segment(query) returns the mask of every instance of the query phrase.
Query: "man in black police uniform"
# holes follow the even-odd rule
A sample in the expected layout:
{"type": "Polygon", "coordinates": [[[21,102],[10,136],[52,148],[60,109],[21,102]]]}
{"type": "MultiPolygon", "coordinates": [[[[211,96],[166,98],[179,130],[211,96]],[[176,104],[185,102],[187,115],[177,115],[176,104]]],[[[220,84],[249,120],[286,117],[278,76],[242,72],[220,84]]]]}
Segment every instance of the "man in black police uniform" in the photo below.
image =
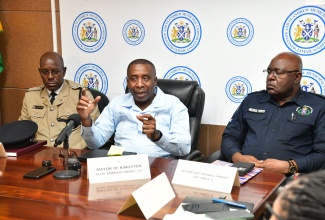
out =
{"type": "Polygon", "coordinates": [[[247,96],[236,111],[227,126],[223,134],[222,143],[222,152],[231,162],[248,162],[255,163],[255,166],[262,168],[266,171],[281,173],[290,175],[297,172],[306,173],[325,168],[325,99],[323,96],[305,92],[300,87],[300,83],[302,76],[302,60],[298,55],[287,52],[283,52],[274,57],[268,67],[264,72],[267,73],[266,84],[266,90],[252,93],[247,96]]]}

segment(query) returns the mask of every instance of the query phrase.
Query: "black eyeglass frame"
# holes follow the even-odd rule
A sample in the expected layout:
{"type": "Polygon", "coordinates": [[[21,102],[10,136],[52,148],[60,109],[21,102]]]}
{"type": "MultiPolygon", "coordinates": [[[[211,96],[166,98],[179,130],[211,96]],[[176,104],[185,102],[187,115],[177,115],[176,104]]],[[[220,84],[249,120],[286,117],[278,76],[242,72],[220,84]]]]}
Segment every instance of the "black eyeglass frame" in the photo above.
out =
{"type": "Polygon", "coordinates": [[[267,73],[268,76],[273,73],[276,78],[280,78],[284,75],[290,73],[301,72],[298,70],[292,70],[288,71],[280,69],[265,69],[264,68],[263,73],[267,73]]]}

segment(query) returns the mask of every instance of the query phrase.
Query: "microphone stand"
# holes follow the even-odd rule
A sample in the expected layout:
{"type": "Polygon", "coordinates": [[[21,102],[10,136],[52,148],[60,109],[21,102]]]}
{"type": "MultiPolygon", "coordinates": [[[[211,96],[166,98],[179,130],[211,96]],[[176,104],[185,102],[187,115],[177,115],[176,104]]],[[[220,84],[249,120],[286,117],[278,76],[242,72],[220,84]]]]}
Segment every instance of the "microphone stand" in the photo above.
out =
{"type": "Polygon", "coordinates": [[[54,178],[59,179],[70,179],[75,178],[80,176],[80,172],[79,172],[75,170],[69,170],[68,167],[68,155],[69,143],[69,139],[67,135],[66,136],[64,140],[63,146],[64,148],[63,152],[64,156],[64,162],[65,170],[61,171],[58,171],[53,174],[54,178]]]}

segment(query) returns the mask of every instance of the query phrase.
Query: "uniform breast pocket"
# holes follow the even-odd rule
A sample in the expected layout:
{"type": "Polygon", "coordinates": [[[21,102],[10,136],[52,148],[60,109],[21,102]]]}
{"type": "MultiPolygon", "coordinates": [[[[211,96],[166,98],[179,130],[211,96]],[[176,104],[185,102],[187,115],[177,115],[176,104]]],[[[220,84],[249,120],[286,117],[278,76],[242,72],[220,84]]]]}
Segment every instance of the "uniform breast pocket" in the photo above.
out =
{"type": "Polygon", "coordinates": [[[257,113],[247,112],[244,116],[244,120],[248,123],[260,123],[266,120],[266,114],[262,113],[264,114],[257,113]]]}
{"type": "Polygon", "coordinates": [[[29,116],[29,120],[33,121],[37,123],[39,120],[43,120],[45,116],[46,112],[45,109],[33,109],[30,114],[29,116]]]}
{"type": "Polygon", "coordinates": [[[266,131],[268,122],[267,117],[267,115],[263,113],[263,114],[248,112],[243,116],[244,120],[247,124],[250,129],[254,131],[254,132],[258,137],[258,134],[264,134],[266,131]]]}
{"type": "Polygon", "coordinates": [[[286,124],[284,127],[283,125],[284,131],[290,131],[290,133],[294,133],[297,136],[305,135],[311,132],[313,127],[315,123],[315,119],[311,117],[307,116],[305,116],[297,115],[294,119],[291,117],[286,119],[286,124]]]}

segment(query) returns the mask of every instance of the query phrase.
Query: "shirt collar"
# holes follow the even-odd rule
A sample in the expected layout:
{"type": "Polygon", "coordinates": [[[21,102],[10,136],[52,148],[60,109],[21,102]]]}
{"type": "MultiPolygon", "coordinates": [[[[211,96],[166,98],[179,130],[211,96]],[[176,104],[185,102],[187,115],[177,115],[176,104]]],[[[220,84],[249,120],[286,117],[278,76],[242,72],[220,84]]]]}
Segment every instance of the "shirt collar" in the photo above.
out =
{"type": "MultiPolygon", "coordinates": [[[[61,86],[59,89],[58,89],[54,91],[57,95],[58,95],[61,90],[63,86],[63,82],[61,86]]],[[[52,91],[51,91],[47,89],[46,89],[48,93],[49,97],[51,95],[52,91]]]]}
{"type": "MultiPolygon", "coordinates": [[[[304,94],[301,88],[300,88],[294,97],[290,100],[287,102],[294,102],[298,105],[300,106],[301,104],[300,102],[302,101],[301,97],[304,97],[304,94]]],[[[262,98],[260,102],[262,103],[267,102],[277,103],[278,105],[278,103],[271,95],[266,92],[268,94],[262,98]]]]}

